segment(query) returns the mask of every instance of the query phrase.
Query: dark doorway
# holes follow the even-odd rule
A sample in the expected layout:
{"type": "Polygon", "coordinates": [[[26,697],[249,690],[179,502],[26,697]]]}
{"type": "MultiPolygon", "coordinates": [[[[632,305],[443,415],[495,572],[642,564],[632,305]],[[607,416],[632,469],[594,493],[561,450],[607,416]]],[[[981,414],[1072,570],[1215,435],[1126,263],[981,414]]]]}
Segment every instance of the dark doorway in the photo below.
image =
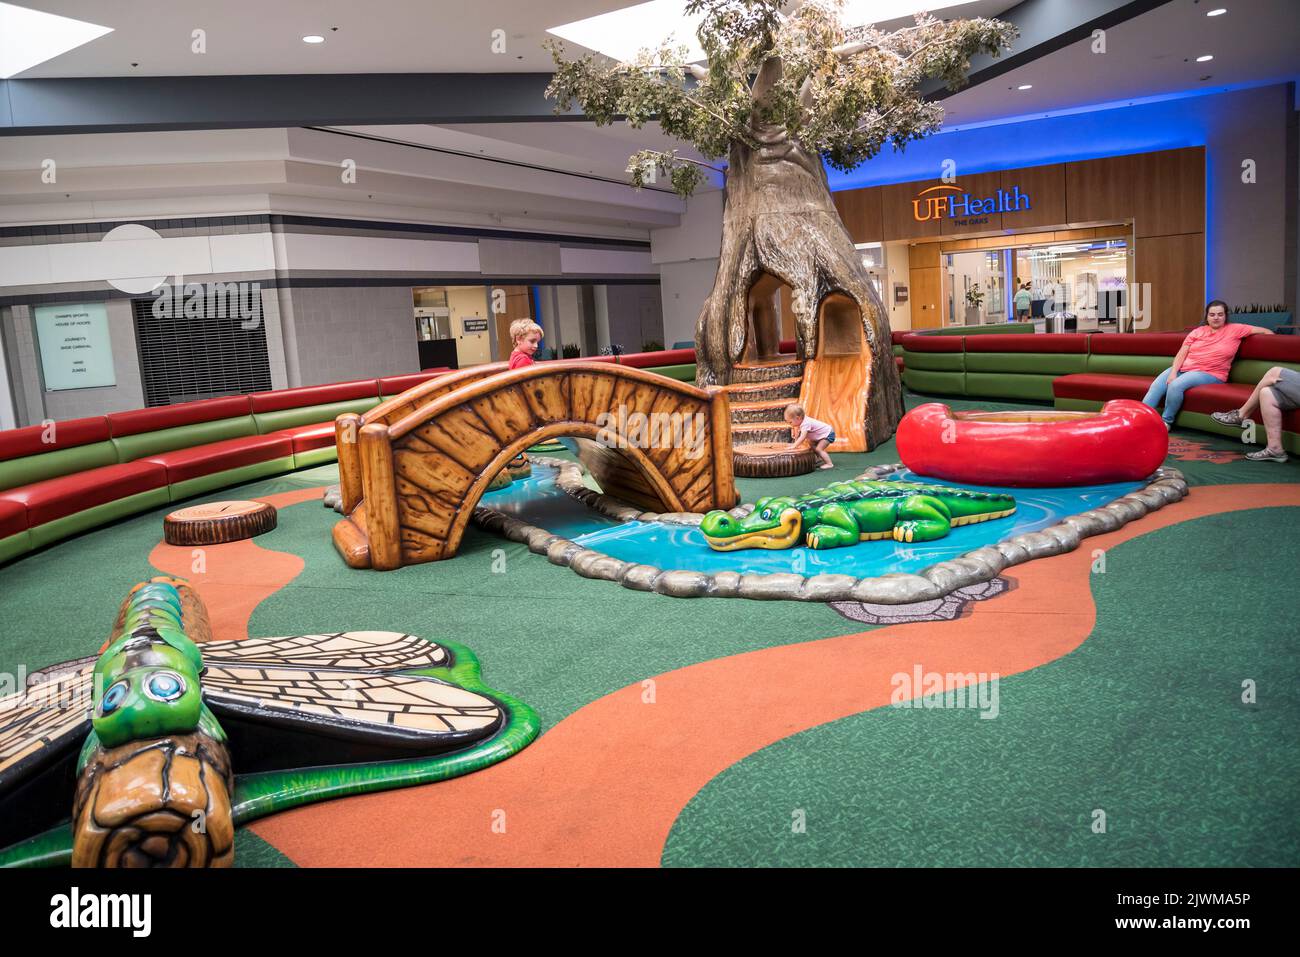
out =
{"type": "Polygon", "coordinates": [[[824,297],[819,308],[819,343],[818,356],[831,356],[860,355],[864,349],[864,334],[861,310],[855,300],[843,293],[833,292],[824,297]]]}
{"type": "Polygon", "coordinates": [[[747,299],[746,343],[742,362],[751,363],[774,359],[780,355],[783,309],[790,303],[790,286],[780,279],[767,273],[761,273],[751,286],[747,299]]]}

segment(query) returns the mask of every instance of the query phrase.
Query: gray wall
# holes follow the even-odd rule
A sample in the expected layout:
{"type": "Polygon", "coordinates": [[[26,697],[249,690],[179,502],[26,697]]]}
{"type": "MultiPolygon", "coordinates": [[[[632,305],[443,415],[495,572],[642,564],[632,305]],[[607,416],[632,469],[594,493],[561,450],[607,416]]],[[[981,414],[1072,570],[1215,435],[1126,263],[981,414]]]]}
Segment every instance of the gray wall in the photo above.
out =
{"type": "MultiPolygon", "coordinates": [[[[562,354],[562,345],[577,345],[583,348],[585,339],[584,330],[585,325],[581,287],[576,285],[562,285],[555,287],[557,324],[560,332],[560,339],[551,343],[552,348],[557,349],[557,355],[562,354]]],[[[583,355],[591,355],[589,349],[584,349],[583,355]]]]}
{"type": "Polygon", "coordinates": [[[299,288],[282,291],[278,310],[282,325],[291,322],[297,349],[298,381],[290,384],[307,386],[361,378],[419,372],[418,351],[412,291],[406,287],[299,288]],[[291,313],[285,309],[286,298],[291,306],[291,313]]]}
{"type": "Polygon", "coordinates": [[[676,262],[667,262],[661,265],[661,274],[663,294],[663,319],[664,339],[666,346],[671,347],[675,341],[694,340],[696,323],[705,302],[712,290],[718,267],[718,259],[713,258],[676,262]]]}
{"type": "Polygon", "coordinates": [[[38,423],[45,419],[61,420],[109,413],[144,406],[144,399],[130,300],[120,299],[106,302],[116,382],[116,386],[47,392],[43,389],[33,320],[30,306],[17,305],[5,310],[0,322],[3,327],[3,343],[12,386],[17,424],[26,425],[38,423]]]}
{"type": "Polygon", "coordinates": [[[1288,300],[1286,226],[1288,215],[1288,157],[1287,142],[1291,97],[1288,87],[1279,85],[1202,98],[1206,108],[1202,115],[1207,125],[1206,269],[1207,298],[1221,298],[1234,305],[1256,302],[1270,304],[1288,300]],[[1256,162],[1256,183],[1242,183],[1242,162],[1249,158],[1256,162]]]}
{"type": "Polygon", "coordinates": [[[606,292],[610,343],[622,346],[625,352],[640,352],[644,341],[651,339],[662,341],[664,332],[663,311],[659,285],[607,285],[606,292]]]}
{"type": "MultiPolygon", "coordinates": [[[[268,215],[141,221],[159,234],[165,245],[140,251],[130,276],[166,275],[176,262],[185,261],[185,279],[191,282],[260,281],[272,389],[414,372],[420,368],[411,287],[441,284],[439,280],[484,282],[503,276],[561,276],[562,252],[590,252],[597,261],[589,278],[580,269],[566,275],[589,283],[543,290],[542,310],[550,348],[577,342],[588,356],[596,353],[595,311],[590,282],[608,274],[600,257],[609,249],[644,256],[644,248],[613,246],[605,240],[447,236],[439,227],[361,223],[339,219],[307,223],[275,221],[268,215]],[[474,252],[475,270],[455,256],[444,262],[448,240],[474,252]],[[206,252],[189,241],[207,236],[206,252]],[[357,280],[386,282],[392,285],[353,285],[357,280]],[[206,272],[218,265],[232,272],[206,272]]],[[[113,224],[105,222],[51,230],[47,227],[22,227],[0,239],[0,268],[7,284],[0,287],[0,337],[4,361],[0,366],[0,423],[32,424],[46,418],[71,418],[142,407],[144,402],[131,306],[107,277],[119,275],[120,263],[98,244],[113,224]],[[84,291],[87,302],[107,299],[118,384],[114,388],[44,393],[29,309],[33,304],[50,301],[77,302],[84,291]],[[35,269],[29,248],[67,243],[81,248],[60,251],[63,272],[35,269]]]]}

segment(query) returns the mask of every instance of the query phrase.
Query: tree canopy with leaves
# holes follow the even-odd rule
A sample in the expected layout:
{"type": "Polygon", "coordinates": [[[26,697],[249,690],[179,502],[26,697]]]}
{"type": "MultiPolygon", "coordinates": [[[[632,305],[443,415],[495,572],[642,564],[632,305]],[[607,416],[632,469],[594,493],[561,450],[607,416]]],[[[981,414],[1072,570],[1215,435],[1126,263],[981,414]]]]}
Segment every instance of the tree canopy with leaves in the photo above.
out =
{"type": "MultiPolygon", "coordinates": [[[[696,35],[707,57],[706,65],[686,62],[689,48],[670,39],[656,49],[644,49],[629,63],[614,62],[596,53],[568,61],[562,43],[547,42],[557,69],[547,92],[565,112],[576,102],[588,118],[603,126],[622,116],[636,129],[655,119],[667,135],[693,145],[706,160],[718,161],[737,143],[757,150],[764,144],[763,131],[777,129],[838,170],[849,170],[877,154],[887,142],[899,148],[938,129],[943,107],[918,95],[922,81],[938,77],[954,90],[964,82],[972,56],[981,53],[997,55],[1016,36],[1013,26],[989,19],[943,21],[918,13],[914,25],[887,33],[869,25],[846,28],[840,18],[841,0],[806,0],[787,15],[778,0],[688,0],[686,13],[703,15],[696,35]]],[[[651,168],[668,177],[680,196],[691,195],[711,165],[671,152],[644,149],[630,158],[634,186],[643,185],[651,168]]]]}
{"type": "Polygon", "coordinates": [[[807,0],[790,10],[776,0],[688,0],[686,13],[700,18],[697,33],[706,63],[687,62],[688,48],[669,41],[622,64],[592,53],[570,62],[557,42],[549,46],[557,68],[548,90],[562,112],[577,103],[588,118],[603,126],[622,116],[635,128],[656,119],[665,134],[692,145],[704,159],[649,148],[631,156],[632,185],[643,186],[652,172],[669,178],[678,195],[690,196],[711,169],[726,173],[718,272],[696,325],[696,385],[729,387],[757,374],[754,364],[779,371],[789,393],[744,409],[749,418],[771,412],[778,399],[797,398],[833,427],[851,450],[871,449],[891,435],[903,413],[901,386],[891,353],[887,312],[831,197],[824,163],[845,171],[876,155],[888,143],[898,147],[935,131],[942,119],[942,107],[920,95],[921,83],[933,77],[959,87],[977,53],[997,54],[1014,37],[1014,27],[986,19],[943,21],[919,14],[912,26],[888,32],[867,26],[845,29],[840,18],[841,0],[807,0]],[[793,324],[797,355],[782,358],[778,344],[793,324]]]}

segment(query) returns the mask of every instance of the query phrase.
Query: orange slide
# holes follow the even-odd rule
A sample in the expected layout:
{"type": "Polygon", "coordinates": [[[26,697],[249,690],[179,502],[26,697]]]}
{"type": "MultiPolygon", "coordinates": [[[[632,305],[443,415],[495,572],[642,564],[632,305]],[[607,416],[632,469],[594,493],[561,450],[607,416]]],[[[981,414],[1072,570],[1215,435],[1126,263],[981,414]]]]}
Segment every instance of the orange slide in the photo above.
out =
{"type": "Polygon", "coordinates": [[[862,354],[834,355],[806,360],[800,394],[800,402],[807,415],[827,423],[833,428],[837,439],[828,449],[833,452],[862,452],[867,450],[863,411],[866,407],[869,382],[868,357],[862,354]]]}

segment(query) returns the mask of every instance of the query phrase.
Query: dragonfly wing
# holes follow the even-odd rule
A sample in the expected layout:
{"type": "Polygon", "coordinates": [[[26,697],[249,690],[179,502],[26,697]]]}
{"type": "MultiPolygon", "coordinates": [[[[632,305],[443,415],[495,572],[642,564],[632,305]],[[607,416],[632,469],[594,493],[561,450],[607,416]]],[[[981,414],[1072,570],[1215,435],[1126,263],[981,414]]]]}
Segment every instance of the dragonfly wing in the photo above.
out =
{"type": "Polygon", "coordinates": [[[398,674],[371,674],[360,671],[221,661],[209,663],[204,679],[204,696],[217,715],[292,728],[318,735],[424,753],[435,753],[460,747],[493,735],[506,718],[504,707],[488,697],[430,677],[398,674]]]}
{"type": "Polygon", "coordinates": [[[80,746],[89,732],[93,683],[92,672],[96,658],[93,657],[52,667],[31,675],[25,690],[0,698],[0,794],[4,794],[24,780],[80,746]]]}
{"type": "Polygon", "coordinates": [[[288,665],[376,672],[446,667],[453,663],[452,653],[445,647],[410,634],[379,631],[349,631],[335,633],[209,642],[201,646],[205,662],[238,662],[283,663],[288,665]]]}

